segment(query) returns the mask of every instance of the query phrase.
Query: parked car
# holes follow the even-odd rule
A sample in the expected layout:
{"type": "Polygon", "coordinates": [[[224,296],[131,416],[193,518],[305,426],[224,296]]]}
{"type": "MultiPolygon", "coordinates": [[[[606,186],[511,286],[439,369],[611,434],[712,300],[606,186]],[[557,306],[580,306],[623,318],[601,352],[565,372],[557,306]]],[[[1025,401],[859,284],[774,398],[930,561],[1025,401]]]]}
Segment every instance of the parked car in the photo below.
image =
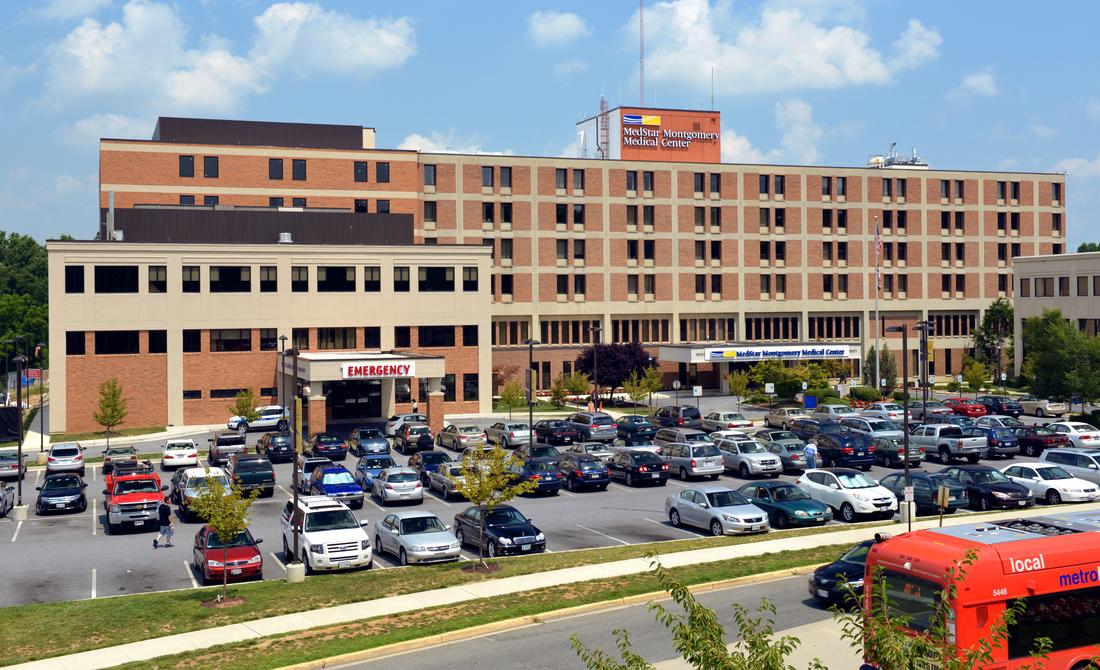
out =
{"type": "Polygon", "coordinates": [[[398,558],[401,565],[456,561],[460,556],[461,545],[450,529],[433,513],[420,510],[409,510],[388,514],[375,527],[374,547],[378,553],[389,553],[398,558]]]}
{"type": "Polygon", "coordinates": [[[689,525],[709,530],[712,536],[765,532],[769,530],[768,516],[766,512],[753,504],[738,492],[723,486],[712,485],[690,488],[669,496],[665,499],[665,512],[673,526],[689,525]]]}
{"type": "Polygon", "coordinates": [[[311,434],[304,442],[303,452],[315,457],[325,457],[332,461],[343,461],[347,457],[348,447],[344,439],[335,433],[323,432],[311,434]]]}
{"type": "Polygon", "coordinates": [[[859,412],[848,405],[840,404],[828,404],[818,406],[809,417],[820,422],[831,421],[838,421],[844,417],[858,416],[859,412]]]}
{"type": "Polygon", "coordinates": [[[559,456],[561,452],[555,447],[551,445],[537,444],[532,445],[524,445],[520,447],[514,452],[517,458],[521,460],[529,460],[539,458],[550,458],[559,456]]]}
{"type": "Polygon", "coordinates": [[[255,448],[255,453],[266,456],[271,463],[282,462],[293,462],[295,452],[292,433],[287,432],[268,432],[260,437],[255,448]]]}
{"type": "Polygon", "coordinates": [[[666,427],[678,427],[700,429],[702,426],[702,418],[699,410],[696,406],[680,405],[669,406],[661,407],[654,415],[654,420],[659,426],[666,427]]]}
{"type": "Polygon", "coordinates": [[[0,478],[7,479],[20,479],[24,477],[27,471],[26,456],[25,454],[21,463],[19,459],[19,455],[17,450],[5,450],[0,452],[0,478]]]}
{"type": "Polygon", "coordinates": [[[417,472],[411,468],[405,467],[397,467],[384,470],[374,477],[374,483],[371,495],[385,505],[395,501],[423,503],[423,485],[417,472]]]}
{"type": "Polygon", "coordinates": [[[816,569],[808,579],[808,589],[811,596],[841,607],[858,608],[863,600],[864,579],[866,567],[866,560],[871,548],[875,544],[876,540],[867,540],[855,545],[835,561],[816,569]]]}
{"type": "Polygon", "coordinates": [[[654,453],[647,451],[622,449],[614,452],[608,463],[609,478],[615,480],[622,480],[626,485],[631,487],[644,482],[657,484],[663,486],[668,482],[669,465],[661,457],[654,453]]]}
{"type": "MultiPolygon", "coordinates": [[[[398,429],[394,439],[394,449],[403,454],[407,455],[417,451],[434,449],[435,441],[428,425],[420,423],[405,423],[398,429]]],[[[474,447],[479,445],[470,445],[474,447]]]]}
{"type": "Polygon", "coordinates": [[[85,476],[86,469],[84,455],[84,448],[73,442],[59,442],[51,446],[47,454],[46,474],[61,472],[77,472],[81,478],[85,476]]]}
{"type": "Polygon", "coordinates": [[[815,526],[823,525],[834,518],[828,506],[811,498],[801,489],[787,482],[775,481],[765,481],[745,484],[736,490],[753,504],[766,512],[771,527],[776,528],[815,526]]]}
{"type": "Polygon", "coordinates": [[[703,444],[712,443],[713,441],[709,435],[701,430],[689,428],[661,428],[656,433],[653,442],[662,448],[666,445],[674,443],[684,443],[703,444]]]}
{"type": "Polygon", "coordinates": [[[1037,499],[1042,498],[1049,504],[1053,505],[1065,502],[1094,502],[1099,495],[1097,485],[1074,476],[1058,465],[1051,463],[1022,463],[1006,466],[1001,470],[1010,480],[1027,487],[1037,499]]]}
{"type": "Polygon", "coordinates": [[[566,453],[556,461],[563,485],[569,491],[576,491],[580,489],[591,488],[598,490],[605,490],[610,482],[608,467],[604,460],[593,455],[566,453]]]}
{"type": "MultiPolygon", "coordinates": [[[[932,513],[939,513],[938,488],[945,485],[948,489],[948,503],[943,512],[950,514],[959,509],[969,507],[967,488],[960,482],[942,473],[910,472],[910,481],[914,491],[914,502],[917,514],[932,513]]],[[[896,497],[899,504],[904,500],[905,490],[905,474],[893,472],[880,480],[880,485],[890,490],[896,497]]]]}
{"type": "Polygon", "coordinates": [[[365,495],[361,486],[347,469],[340,465],[333,464],[315,468],[311,474],[307,494],[310,495],[325,496],[341,502],[353,509],[363,508],[365,495]]]}
{"type": "MultiPolygon", "coordinates": [[[[880,436],[871,438],[871,445],[874,449],[874,457],[876,465],[903,467],[904,463],[905,441],[903,436],[880,436]]],[[[920,467],[926,456],[925,448],[910,441],[908,452],[908,461],[912,467],[920,467]]]]}
{"type": "Polygon", "coordinates": [[[535,483],[536,487],[532,493],[538,495],[555,495],[560,491],[562,484],[562,476],[557,466],[558,455],[532,458],[512,463],[508,468],[508,474],[512,483],[523,480],[527,480],[535,483]]]}
{"type": "Polygon", "coordinates": [[[390,445],[382,429],[371,427],[361,427],[353,429],[347,440],[348,451],[354,456],[363,456],[369,454],[390,454],[390,445]]]}
{"type": "Polygon", "coordinates": [[[274,430],[280,432],[288,431],[289,425],[289,411],[281,406],[272,405],[256,407],[257,417],[251,420],[241,416],[233,416],[229,418],[226,425],[229,430],[237,431],[243,435],[250,430],[274,430]]]}
{"type": "Polygon", "coordinates": [[[912,434],[914,428],[921,425],[930,425],[943,424],[952,425],[960,427],[967,427],[976,425],[976,419],[968,416],[953,414],[947,415],[931,415],[924,421],[918,424],[910,424],[910,431],[912,434]]]}
{"type": "Polygon", "coordinates": [[[1016,418],[1004,415],[986,415],[974,419],[973,425],[979,427],[992,427],[1012,429],[1025,426],[1023,422],[1016,418]]]}
{"type": "Polygon", "coordinates": [[[445,502],[453,496],[462,496],[459,487],[465,478],[461,465],[450,463],[440,466],[437,470],[427,472],[428,478],[427,488],[431,491],[438,491],[445,502]]]}
{"type": "Polygon", "coordinates": [[[805,442],[814,437],[820,430],[821,422],[815,419],[795,419],[790,421],[788,430],[798,438],[805,442]]]}
{"type": "Polygon", "coordinates": [[[1002,395],[984,395],[975,398],[975,402],[984,406],[988,415],[1003,415],[1018,418],[1023,412],[1023,408],[1021,404],[1011,397],[1002,395]]]}
{"type": "Polygon", "coordinates": [[[610,415],[602,412],[578,412],[565,419],[578,432],[578,439],[585,441],[613,441],[617,436],[617,425],[610,415]]]}
{"type": "Polygon", "coordinates": [[[240,452],[232,456],[226,468],[226,473],[232,481],[245,491],[254,490],[259,490],[264,497],[271,497],[274,493],[276,482],[276,475],[271,463],[266,456],[240,452]]]}
{"type": "Polygon", "coordinates": [[[808,469],[795,483],[811,497],[827,505],[846,522],[853,522],[860,516],[868,515],[887,519],[892,518],[898,507],[898,501],[892,493],[859,471],[848,468],[808,469]]]}
{"type": "Polygon", "coordinates": [[[221,539],[208,525],[203,525],[194,536],[192,563],[199,576],[200,584],[220,583],[224,580],[232,581],[263,578],[263,553],[258,546],[263,540],[254,538],[248,529],[226,540],[221,539]]]}
{"type": "MultiPolygon", "coordinates": [[[[485,431],[474,425],[467,425],[461,426],[450,424],[445,426],[436,439],[436,444],[459,452],[467,447],[483,445],[487,443],[485,431]]],[[[410,425],[409,431],[413,429],[410,425]]]]}
{"type": "Polygon", "coordinates": [[[813,437],[817,445],[819,458],[826,467],[830,466],[857,467],[867,471],[875,462],[875,448],[870,439],[865,435],[851,431],[846,427],[836,422],[827,422],[820,425],[820,429],[813,437]]]}
{"type": "Polygon", "coordinates": [[[243,433],[227,432],[221,432],[208,439],[208,462],[213,466],[221,466],[227,464],[232,455],[246,450],[246,439],[243,433]]]}
{"type": "Polygon", "coordinates": [[[1100,431],[1090,424],[1082,422],[1067,421],[1046,424],[1046,427],[1061,435],[1067,437],[1074,447],[1082,448],[1095,447],[1100,447],[1100,431]]]}
{"type": "Polygon", "coordinates": [[[964,435],[962,428],[951,424],[927,424],[916,428],[911,435],[910,442],[924,448],[929,456],[935,455],[944,465],[955,459],[965,459],[972,463],[976,463],[985,452],[988,446],[984,436],[964,435]]]}
{"type": "Polygon", "coordinates": [[[437,450],[429,450],[427,451],[419,451],[408,458],[407,466],[417,471],[423,484],[427,486],[428,480],[428,473],[453,462],[449,454],[443,451],[437,450]]]}
{"type": "Polygon", "coordinates": [[[297,531],[299,538],[299,560],[304,562],[307,574],[319,570],[331,570],[361,567],[369,569],[373,564],[373,553],[370,540],[364,528],[368,522],[358,520],[343,503],[324,496],[304,496],[299,498],[297,508],[292,500],[287,502],[281,517],[284,560],[291,561],[292,555],[290,547],[294,544],[293,534],[297,531]]]}
{"type": "MultiPolygon", "coordinates": [[[[506,449],[511,449],[521,444],[527,443],[532,440],[530,425],[525,422],[497,422],[488,427],[484,432],[485,440],[491,444],[497,444],[506,449]]],[[[468,442],[462,446],[471,446],[468,442]]]]}
{"type": "Polygon", "coordinates": [[[164,499],[164,491],[168,490],[168,486],[162,484],[150,461],[142,461],[139,468],[135,467],[123,472],[121,462],[117,464],[112,474],[104,478],[106,487],[103,491],[106,528],[107,534],[113,534],[121,527],[127,526],[138,527],[152,527],[156,525],[158,507],[164,499]]]}
{"type": "Polygon", "coordinates": [[[47,474],[44,478],[41,485],[35,488],[38,492],[35,508],[36,515],[44,515],[51,512],[84,512],[87,507],[87,500],[85,490],[87,486],[80,475],[74,472],[64,472],[60,473],[47,474]]]}
{"type": "Polygon", "coordinates": [[[618,438],[623,440],[625,444],[630,445],[633,441],[648,440],[652,440],[658,429],[657,425],[647,417],[639,415],[622,415],[617,420],[617,434],[618,438]]]}
{"type": "Polygon", "coordinates": [[[5,517],[14,508],[17,494],[16,488],[6,482],[0,482],[0,518],[5,517]]]}
{"type": "Polygon", "coordinates": [[[137,462],[137,452],[135,447],[131,446],[114,446],[105,449],[103,452],[102,473],[105,477],[111,473],[116,462],[123,461],[137,462]]]}
{"type": "Polygon", "coordinates": [[[962,465],[945,468],[940,472],[966,485],[971,508],[983,510],[994,508],[1008,509],[1033,506],[1036,498],[1027,487],[1011,481],[1001,472],[985,465],[962,465]]]}
{"type": "Polygon", "coordinates": [[[1011,457],[1019,453],[1019,443],[1013,431],[1008,428],[975,425],[975,426],[961,428],[964,437],[972,437],[979,436],[985,438],[987,447],[981,458],[989,458],[996,456],[1011,457]]]}
{"type": "Polygon", "coordinates": [[[871,404],[859,413],[864,417],[873,417],[887,421],[891,421],[901,423],[905,421],[905,413],[903,405],[891,402],[877,402],[871,404]]]}
{"type": "Polygon", "coordinates": [[[784,471],[780,457],[768,451],[763,445],[752,438],[747,436],[742,438],[724,438],[717,441],[715,445],[721,454],[725,471],[738,473],[741,478],[747,479],[753,476],[764,475],[773,478],[777,477],[784,471]]]}
{"type": "Polygon", "coordinates": [[[162,446],[161,468],[164,470],[177,469],[181,467],[193,467],[198,466],[198,448],[194,441],[189,439],[166,441],[162,446]]]}
{"type": "Polygon", "coordinates": [[[954,414],[976,418],[985,415],[989,413],[985,406],[971,400],[959,397],[944,399],[943,404],[950,409],[954,414]]]}
{"type": "Polygon", "coordinates": [[[1017,399],[1025,413],[1040,417],[1061,417],[1070,411],[1067,403],[1040,398],[1034,395],[1027,395],[1017,399]]]}
{"type": "Polygon", "coordinates": [[[640,438],[629,443],[622,441],[618,443],[613,442],[610,449],[613,453],[619,450],[625,449],[635,451],[647,451],[659,455],[661,452],[661,447],[651,440],[647,440],[640,438]]]}
{"type": "Polygon", "coordinates": [[[582,454],[595,457],[605,462],[610,459],[613,452],[611,447],[604,443],[600,442],[580,442],[572,445],[565,449],[563,453],[572,454],[582,454]]]}
{"type": "Polygon", "coordinates": [[[1059,433],[1051,428],[1042,426],[1024,426],[1013,430],[1023,454],[1031,458],[1038,457],[1044,450],[1054,448],[1070,447],[1074,445],[1067,435],[1059,433]]]}
{"type": "Polygon", "coordinates": [[[177,505],[178,516],[185,521],[196,517],[192,505],[193,501],[205,488],[208,479],[216,479],[228,495],[230,488],[230,481],[228,475],[223,469],[216,467],[194,467],[177,470],[174,474],[168,486],[169,499],[177,505]]]}
{"type": "Polygon", "coordinates": [[[911,401],[909,404],[909,412],[913,420],[926,421],[931,416],[952,414],[952,410],[939,401],[930,399],[927,403],[921,400],[911,401]]]}
{"type": "Polygon", "coordinates": [[[682,480],[686,481],[694,477],[708,476],[712,479],[717,479],[725,470],[722,454],[714,444],[708,442],[704,444],[676,443],[663,445],[660,457],[669,465],[670,471],[677,473],[682,480]]]}
{"type": "Polygon", "coordinates": [[[789,431],[776,429],[767,429],[755,432],[754,437],[765,446],[767,450],[780,458],[784,471],[801,471],[805,466],[805,458],[804,453],[805,443],[789,431]]]}
{"type": "Polygon", "coordinates": [[[803,409],[799,407],[789,407],[787,408],[777,408],[770,411],[765,415],[764,420],[765,426],[782,428],[789,431],[791,421],[798,419],[809,419],[810,415],[803,409]]]}
{"type": "Polygon", "coordinates": [[[384,470],[390,468],[397,467],[396,461],[389,455],[372,455],[368,454],[359,458],[355,466],[353,473],[353,477],[363,491],[370,491],[373,487],[375,477],[384,470]]]}
{"type": "Polygon", "coordinates": [[[1040,462],[1056,464],[1074,476],[1100,486],[1100,449],[1055,448],[1043,451],[1040,457],[1040,462]]]}
{"type": "Polygon", "coordinates": [[[706,414],[701,421],[702,429],[710,432],[730,429],[749,428],[753,427],[753,422],[739,412],[717,411],[706,414]]]}
{"type": "Polygon", "coordinates": [[[428,424],[429,420],[427,416],[419,413],[409,413],[390,416],[384,427],[384,434],[388,437],[395,437],[398,430],[406,423],[419,423],[428,424]]]}
{"type": "Polygon", "coordinates": [[[552,445],[568,445],[580,439],[580,432],[569,422],[558,420],[540,420],[534,424],[535,441],[552,445]]]}
{"type": "Polygon", "coordinates": [[[902,437],[904,432],[889,420],[878,418],[874,416],[860,416],[858,417],[846,417],[839,422],[851,431],[871,438],[882,437],[902,437]]]}
{"type": "Polygon", "coordinates": [[[511,505],[500,505],[484,515],[484,533],[482,532],[483,514],[479,506],[470,506],[455,516],[454,523],[455,535],[460,545],[472,545],[492,558],[502,556],[535,553],[543,553],[546,549],[546,537],[531,521],[511,505]]]}
{"type": "Polygon", "coordinates": [[[298,484],[299,492],[305,494],[308,490],[311,476],[314,469],[335,464],[331,460],[325,457],[317,456],[306,456],[304,455],[299,457],[297,465],[298,467],[298,484]]]}

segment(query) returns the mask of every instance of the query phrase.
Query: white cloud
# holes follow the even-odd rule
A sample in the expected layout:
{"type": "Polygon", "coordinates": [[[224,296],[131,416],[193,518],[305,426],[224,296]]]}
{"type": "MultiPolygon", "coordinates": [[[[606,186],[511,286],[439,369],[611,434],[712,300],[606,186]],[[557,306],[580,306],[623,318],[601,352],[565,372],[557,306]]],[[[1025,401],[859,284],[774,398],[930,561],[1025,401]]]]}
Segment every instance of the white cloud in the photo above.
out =
{"type": "Polygon", "coordinates": [[[562,158],[574,158],[579,157],[579,145],[578,140],[574,140],[561,148],[556,155],[562,158]]]}
{"type": "Polygon", "coordinates": [[[956,100],[964,100],[976,96],[991,97],[997,95],[998,89],[995,74],[990,70],[984,70],[964,75],[959,85],[948,93],[948,98],[956,100]]]}
{"type": "Polygon", "coordinates": [[[528,34],[536,46],[543,47],[564,45],[577,39],[592,34],[584,18],[574,13],[545,10],[540,10],[533,13],[528,19],[528,34]]]}
{"type": "Polygon", "coordinates": [[[1098,152],[1095,158],[1091,159],[1077,157],[1064,159],[1056,163],[1053,169],[1058,172],[1065,172],[1074,177],[1100,177],[1100,152],[1098,152]]]}
{"type": "Polygon", "coordinates": [[[1100,121],[1100,100],[1091,99],[1086,102],[1086,113],[1089,118],[1094,121],[1100,121]]]}
{"type": "Polygon", "coordinates": [[[84,118],[56,130],[54,134],[55,139],[64,144],[81,147],[95,147],[100,138],[132,139],[147,139],[152,136],[154,122],[150,119],[141,119],[113,113],[101,113],[84,118]]]}
{"type": "Polygon", "coordinates": [[[723,129],[721,136],[721,159],[723,163],[762,163],[775,159],[774,152],[766,153],[756,148],[749,139],[730,129],[723,129]]]}
{"type": "Polygon", "coordinates": [[[0,55],[0,91],[3,91],[12,86],[19,79],[35,70],[35,65],[20,66],[16,65],[8,65],[2,55],[0,55]]]}
{"type": "Polygon", "coordinates": [[[92,14],[109,5],[111,0],[51,0],[33,11],[33,15],[43,18],[59,20],[68,20],[85,16],[92,14]]]}
{"type": "Polygon", "coordinates": [[[433,131],[426,135],[415,133],[408,135],[398,144],[397,149],[406,150],[413,150],[430,153],[492,154],[513,154],[510,148],[503,151],[489,151],[482,148],[481,141],[476,137],[465,137],[458,135],[455,129],[451,128],[445,132],[433,131]]]}
{"type": "Polygon", "coordinates": [[[781,162],[799,164],[812,164],[821,161],[821,154],[817,146],[824,134],[823,130],[814,122],[812,105],[799,98],[789,98],[777,102],[774,109],[774,122],[781,135],[779,146],[766,151],[754,146],[750,140],[732,129],[724,129],[721,136],[722,154],[722,162],[749,163],[781,162]]]}
{"type": "Polygon", "coordinates": [[[587,70],[588,64],[586,61],[577,59],[562,62],[557,64],[554,69],[555,76],[563,77],[578,73],[587,70]]]}
{"type": "MultiPolygon", "coordinates": [[[[711,69],[717,68],[716,88],[719,94],[738,94],[803,89],[835,89],[857,85],[879,85],[889,83],[901,71],[917,67],[937,57],[941,40],[937,31],[913,20],[893,45],[894,56],[887,57],[871,46],[871,35],[858,27],[829,24],[820,8],[838,6],[835,2],[783,2],[765,5],[758,16],[747,18],[733,15],[730,3],[720,2],[712,6],[708,0],[665,0],[646,8],[646,79],[677,88],[709,90],[711,69]]],[[[623,29],[635,43],[637,38],[637,13],[623,29]]]]}
{"type": "Polygon", "coordinates": [[[1034,123],[1029,126],[1030,133],[1037,139],[1049,139],[1056,136],[1058,132],[1055,128],[1039,123],[1034,123]]]}
{"type": "Polygon", "coordinates": [[[867,17],[866,8],[862,0],[768,0],[768,7],[777,10],[796,10],[811,20],[818,22],[851,23],[862,23],[867,17]]]}

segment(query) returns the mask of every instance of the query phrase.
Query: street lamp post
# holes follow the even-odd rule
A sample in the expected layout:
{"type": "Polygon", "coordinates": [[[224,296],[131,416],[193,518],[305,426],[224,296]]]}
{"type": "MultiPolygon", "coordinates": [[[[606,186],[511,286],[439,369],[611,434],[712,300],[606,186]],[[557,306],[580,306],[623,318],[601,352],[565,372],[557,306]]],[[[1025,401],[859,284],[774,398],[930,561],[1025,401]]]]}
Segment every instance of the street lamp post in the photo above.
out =
{"type": "Polygon", "coordinates": [[[279,353],[280,359],[278,386],[278,402],[285,415],[288,410],[285,395],[285,360],[287,335],[279,335],[280,349],[279,353]]]}
{"type": "MultiPolygon", "coordinates": [[[[284,351],[284,356],[288,355],[292,356],[292,382],[294,390],[294,401],[291,406],[292,440],[294,455],[294,463],[292,471],[293,503],[296,512],[299,504],[300,474],[300,446],[299,417],[300,405],[297,388],[298,380],[298,360],[299,352],[296,348],[284,351]]],[[[292,557],[288,557],[288,562],[299,562],[300,558],[299,538],[300,528],[293,524],[293,516],[292,519],[293,551],[292,557]]]]}
{"type": "Polygon", "coordinates": [[[533,408],[535,404],[535,375],[533,361],[533,346],[542,343],[533,339],[529,339],[524,342],[528,345],[529,351],[529,359],[528,372],[526,376],[527,380],[527,397],[529,424],[528,422],[529,450],[533,449],[534,444],[533,417],[533,408]]]}
{"type": "Polygon", "coordinates": [[[46,345],[42,343],[38,343],[36,350],[40,362],[39,371],[39,400],[40,398],[39,408],[40,430],[39,429],[40,439],[40,453],[44,452],[44,358],[46,345]]]}
{"type": "Polygon", "coordinates": [[[18,500],[17,505],[23,506],[22,493],[22,489],[23,475],[21,471],[23,463],[23,441],[24,437],[23,428],[22,376],[24,367],[28,361],[27,357],[22,354],[18,354],[12,361],[16,364],[17,378],[17,404],[19,416],[19,435],[17,461],[17,492],[18,500]]]}
{"type": "MultiPolygon", "coordinates": [[[[902,458],[904,466],[904,500],[905,510],[902,516],[908,522],[908,530],[912,531],[912,507],[910,499],[911,482],[910,471],[909,444],[909,432],[906,425],[903,429],[903,447],[902,458]]],[[[903,367],[903,423],[908,422],[909,410],[908,375],[909,371],[908,331],[905,326],[894,326],[886,328],[886,332],[900,332],[902,336],[903,367]]]]}
{"type": "MultiPolygon", "coordinates": [[[[653,392],[651,387],[648,389],[649,393],[649,415],[652,416],[653,414],[653,407],[652,396],[653,392]]],[[[654,367],[655,363],[654,357],[650,356],[648,359],[649,367],[654,367]]]]}
{"type": "Polygon", "coordinates": [[[590,331],[593,336],[593,384],[595,399],[595,410],[599,410],[599,401],[598,362],[598,347],[600,343],[601,326],[597,323],[590,326],[590,331]]]}

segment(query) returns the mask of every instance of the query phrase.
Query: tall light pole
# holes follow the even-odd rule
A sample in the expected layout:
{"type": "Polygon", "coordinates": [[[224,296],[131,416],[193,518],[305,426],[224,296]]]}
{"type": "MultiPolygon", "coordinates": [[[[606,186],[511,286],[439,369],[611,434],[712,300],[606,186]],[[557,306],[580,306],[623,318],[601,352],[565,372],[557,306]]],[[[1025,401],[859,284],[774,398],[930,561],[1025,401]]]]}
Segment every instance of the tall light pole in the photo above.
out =
{"type": "Polygon", "coordinates": [[[23,476],[21,471],[23,463],[23,441],[24,437],[23,428],[22,376],[24,367],[28,361],[27,357],[22,354],[18,354],[12,361],[16,364],[17,376],[17,402],[19,417],[19,435],[17,459],[17,490],[18,500],[17,505],[22,506],[22,488],[23,476]]]}
{"type": "MultiPolygon", "coordinates": [[[[649,393],[649,415],[652,417],[653,413],[652,394],[653,392],[651,387],[648,389],[649,393]]],[[[655,359],[651,355],[648,359],[649,367],[655,367],[655,359]]]]}
{"type": "Polygon", "coordinates": [[[39,408],[40,428],[39,432],[40,436],[40,453],[44,452],[44,360],[46,345],[40,342],[36,348],[36,353],[40,363],[39,370],[39,397],[40,401],[39,408]]]}
{"type": "Polygon", "coordinates": [[[589,326],[592,335],[593,347],[593,384],[596,403],[594,409],[598,410],[599,401],[598,362],[598,347],[600,343],[601,326],[598,322],[589,326]]]}
{"type": "MultiPolygon", "coordinates": [[[[906,425],[902,430],[903,436],[903,447],[902,458],[904,466],[904,496],[905,512],[902,517],[908,522],[908,530],[912,531],[912,507],[909,500],[911,487],[909,450],[909,432],[906,425]]],[[[907,422],[909,414],[908,372],[909,372],[908,329],[904,326],[893,326],[886,328],[886,332],[898,332],[902,333],[903,369],[903,422],[907,422]]]]}
{"type": "MultiPolygon", "coordinates": [[[[931,334],[932,326],[931,322],[927,320],[917,321],[917,323],[913,328],[920,333],[920,340],[919,349],[921,360],[921,368],[919,372],[921,378],[922,394],[922,421],[925,417],[927,411],[926,407],[929,400],[929,335],[931,334]]],[[[909,419],[907,415],[905,419],[907,423],[909,419]]]]}
{"type": "Polygon", "coordinates": [[[285,361],[287,336],[284,334],[279,336],[280,348],[279,354],[280,356],[280,362],[278,384],[278,402],[284,414],[288,411],[285,395],[285,361]]]}
{"type": "Polygon", "coordinates": [[[535,375],[533,361],[533,347],[537,344],[542,344],[538,341],[533,339],[529,339],[524,342],[528,345],[529,351],[529,362],[527,376],[527,398],[529,422],[528,424],[529,446],[529,451],[533,449],[534,444],[533,417],[533,408],[535,404],[535,375]]]}
{"type": "MultiPolygon", "coordinates": [[[[297,390],[298,378],[298,360],[299,352],[296,348],[284,351],[284,358],[287,354],[292,357],[292,386],[295,400],[291,406],[292,442],[294,454],[294,462],[292,472],[293,500],[294,510],[298,509],[299,502],[300,454],[300,436],[299,423],[300,401],[297,390]]],[[[293,550],[292,556],[287,558],[288,562],[300,562],[299,536],[301,529],[294,525],[292,520],[293,550]]]]}

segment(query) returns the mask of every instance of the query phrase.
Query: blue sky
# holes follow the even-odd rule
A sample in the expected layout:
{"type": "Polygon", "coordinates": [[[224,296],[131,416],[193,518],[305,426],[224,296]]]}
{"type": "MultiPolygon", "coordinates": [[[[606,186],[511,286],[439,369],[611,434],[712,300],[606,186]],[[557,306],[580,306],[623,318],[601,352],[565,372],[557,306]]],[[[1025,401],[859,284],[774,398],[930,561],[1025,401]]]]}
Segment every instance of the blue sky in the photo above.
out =
{"type": "MultiPolygon", "coordinates": [[[[395,2],[217,0],[164,2],[145,0],[46,0],[0,6],[0,229],[28,233],[42,239],[68,233],[84,238],[95,232],[98,137],[149,137],[158,114],[359,124],[378,128],[378,146],[563,156],[573,151],[574,121],[595,111],[602,92],[613,105],[639,103],[637,3],[627,1],[395,2]]],[[[646,102],[669,107],[709,107],[711,70],[715,72],[715,103],[723,115],[723,152],[726,160],[855,166],[896,142],[904,154],[914,148],[936,168],[1067,171],[1069,245],[1100,238],[1100,93],[1095,36],[1100,6],[1094,3],[796,0],[753,2],[670,0],[646,3],[646,102]]]]}

